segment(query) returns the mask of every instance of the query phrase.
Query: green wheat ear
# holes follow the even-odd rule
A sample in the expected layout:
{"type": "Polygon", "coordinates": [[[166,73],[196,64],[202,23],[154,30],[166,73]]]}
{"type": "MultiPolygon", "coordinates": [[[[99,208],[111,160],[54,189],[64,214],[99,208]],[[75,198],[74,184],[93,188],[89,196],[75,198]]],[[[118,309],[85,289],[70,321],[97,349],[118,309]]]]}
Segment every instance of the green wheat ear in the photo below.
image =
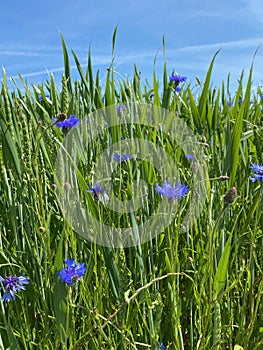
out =
{"type": "Polygon", "coordinates": [[[61,111],[59,105],[58,95],[57,95],[55,79],[53,74],[50,74],[50,92],[52,104],[52,114],[53,116],[57,116],[61,111]]]}
{"type": "Polygon", "coordinates": [[[62,112],[66,114],[67,115],[69,108],[69,97],[68,92],[67,79],[65,75],[66,74],[62,74],[62,112]]]}
{"type": "Polygon", "coordinates": [[[9,131],[11,136],[14,141],[15,137],[13,122],[11,106],[8,93],[6,86],[3,86],[2,90],[2,94],[4,102],[4,108],[6,119],[6,123],[8,126],[9,131]]]}
{"type": "Polygon", "coordinates": [[[75,81],[74,86],[75,88],[74,93],[74,97],[75,113],[78,117],[80,116],[81,106],[80,89],[80,83],[79,81],[75,81]]]}
{"type": "Polygon", "coordinates": [[[32,170],[31,154],[32,142],[32,122],[29,122],[28,119],[25,114],[21,111],[20,115],[21,127],[22,148],[22,152],[24,167],[26,173],[30,174],[32,170]]]}

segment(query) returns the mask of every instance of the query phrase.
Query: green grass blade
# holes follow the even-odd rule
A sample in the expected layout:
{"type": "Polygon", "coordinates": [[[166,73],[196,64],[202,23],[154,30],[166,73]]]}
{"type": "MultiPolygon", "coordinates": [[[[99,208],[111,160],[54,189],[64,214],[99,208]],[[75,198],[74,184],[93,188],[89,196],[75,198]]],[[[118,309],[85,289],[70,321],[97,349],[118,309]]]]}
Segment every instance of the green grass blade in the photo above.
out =
{"type": "Polygon", "coordinates": [[[107,247],[102,248],[106,266],[110,281],[111,289],[113,294],[115,298],[115,303],[117,303],[120,299],[120,281],[119,274],[114,258],[113,250],[107,247]]]}
{"type": "Polygon", "coordinates": [[[118,29],[118,26],[116,26],[114,30],[113,36],[112,39],[112,55],[114,55],[115,45],[116,41],[116,37],[118,29]]]}
{"type": "Polygon", "coordinates": [[[250,94],[251,88],[252,76],[253,64],[250,69],[244,101],[242,102],[241,107],[236,119],[234,128],[233,133],[233,135],[231,147],[231,157],[232,155],[231,163],[230,182],[230,186],[234,185],[239,162],[240,144],[241,137],[243,128],[243,119],[246,115],[247,116],[250,105],[250,94]]]}
{"type": "Polygon", "coordinates": [[[60,34],[62,45],[64,61],[64,66],[65,74],[67,81],[68,90],[70,94],[71,96],[72,94],[71,75],[70,70],[70,65],[68,53],[65,41],[62,35],[63,34],[60,34]]]}
{"type": "Polygon", "coordinates": [[[231,233],[228,239],[221,256],[218,265],[215,275],[214,279],[213,290],[213,298],[214,300],[218,298],[224,287],[226,282],[227,272],[229,264],[229,258],[231,250],[232,233],[231,233]]]}
{"type": "Polygon", "coordinates": [[[218,50],[214,56],[211,62],[207,73],[199,102],[198,107],[201,123],[204,123],[206,114],[206,106],[209,95],[209,89],[212,71],[213,69],[214,62],[220,50],[218,50]]]}
{"type": "Polygon", "coordinates": [[[88,83],[85,76],[85,75],[83,71],[80,63],[77,56],[73,50],[70,51],[72,52],[77,68],[81,78],[81,80],[85,87],[88,93],[89,89],[88,83]]]}

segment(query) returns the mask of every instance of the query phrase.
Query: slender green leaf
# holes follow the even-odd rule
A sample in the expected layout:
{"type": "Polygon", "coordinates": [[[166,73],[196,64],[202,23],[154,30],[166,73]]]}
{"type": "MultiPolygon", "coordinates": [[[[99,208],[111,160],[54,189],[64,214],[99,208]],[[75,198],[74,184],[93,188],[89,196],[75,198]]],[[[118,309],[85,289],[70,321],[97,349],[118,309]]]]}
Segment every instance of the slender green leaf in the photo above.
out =
{"type": "Polygon", "coordinates": [[[67,49],[65,41],[62,35],[63,34],[60,34],[62,45],[64,60],[64,66],[65,74],[67,81],[68,90],[70,94],[71,96],[72,94],[71,75],[70,72],[70,63],[67,49]]]}
{"type": "Polygon", "coordinates": [[[217,299],[220,293],[225,286],[229,264],[229,258],[231,250],[232,233],[231,233],[228,239],[221,256],[218,264],[214,279],[213,292],[213,299],[217,299]]]}
{"type": "Polygon", "coordinates": [[[116,37],[118,29],[118,26],[116,26],[114,30],[114,31],[112,39],[112,55],[114,55],[115,44],[116,42],[116,37]]]}

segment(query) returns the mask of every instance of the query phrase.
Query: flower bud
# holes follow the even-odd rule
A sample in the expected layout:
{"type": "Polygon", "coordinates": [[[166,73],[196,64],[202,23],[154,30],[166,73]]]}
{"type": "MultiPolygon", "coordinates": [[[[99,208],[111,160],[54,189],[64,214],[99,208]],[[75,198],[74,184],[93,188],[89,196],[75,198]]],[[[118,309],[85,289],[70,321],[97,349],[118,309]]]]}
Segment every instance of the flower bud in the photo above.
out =
{"type": "Polygon", "coordinates": [[[233,203],[235,200],[237,194],[237,190],[236,187],[233,187],[229,189],[224,196],[224,202],[225,206],[226,206],[233,203]]]}
{"type": "Polygon", "coordinates": [[[65,190],[69,190],[71,186],[71,185],[67,182],[64,183],[64,188],[65,190]]]}

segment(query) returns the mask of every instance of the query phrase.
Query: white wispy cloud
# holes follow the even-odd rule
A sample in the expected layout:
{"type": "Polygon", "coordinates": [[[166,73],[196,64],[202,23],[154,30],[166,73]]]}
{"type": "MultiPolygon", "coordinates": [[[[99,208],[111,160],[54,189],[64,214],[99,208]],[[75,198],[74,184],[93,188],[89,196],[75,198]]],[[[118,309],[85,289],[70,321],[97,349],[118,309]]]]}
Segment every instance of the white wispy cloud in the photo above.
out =
{"type": "Polygon", "coordinates": [[[0,56],[13,56],[11,57],[18,56],[32,57],[36,57],[51,56],[43,53],[32,52],[28,51],[19,51],[5,50],[7,51],[2,51],[0,52],[0,56]]]}
{"type": "Polygon", "coordinates": [[[253,37],[255,38],[251,38],[240,40],[230,41],[224,42],[220,42],[208,44],[192,45],[179,48],[176,49],[176,51],[181,52],[195,52],[207,50],[215,50],[227,48],[234,49],[256,48],[262,44],[263,42],[263,37],[253,37]]]}
{"type": "MultiPolygon", "coordinates": [[[[114,59],[114,67],[116,68],[124,64],[131,64],[139,62],[146,62],[149,58],[152,59],[155,55],[154,50],[149,52],[131,52],[127,54],[116,55],[114,59]]],[[[64,72],[64,66],[59,67],[47,68],[38,70],[31,72],[27,72],[19,74],[24,78],[33,77],[44,75],[48,75],[52,73],[64,72]]],[[[112,56],[108,54],[102,54],[98,55],[94,54],[96,55],[91,55],[92,63],[93,67],[104,66],[110,66],[112,60],[112,56]]],[[[80,64],[84,71],[87,67],[87,59],[84,63],[83,60],[79,59],[81,63],[80,64]]],[[[73,63],[70,67],[72,71],[73,70],[77,70],[77,66],[73,63]]],[[[18,79],[20,75],[16,74],[18,75],[14,75],[8,78],[18,79]]],[[[6,69],[9,67],[5,67],[6,69]]]]}
{"type": "MultiPolygon", "coordinates": [[[[6,45],[0,44],[0,57],[3,56],[8,56],[12,57],[19,56],[44,57],[56,56],[62,57],[63,53],[62,47],[59,42],[57,45],[34,45],[36,46],[29,45],[25,45],[18,43],[15,45],[6,45]]],[[[84,54],[87,55],[88,51],[88,47],[80,47],[78,44],[75,48],[74,46],[74,52],[77,52],[82,55],[84,54]]],[[[71,54],[71,49],[72,48],[68,47],[68,53],[71,54]]]]}
{"type": "MultiPolygon", "coordinates": [[[[47,68],[34,71],[30,72],[22,72],[19,76],[18,74],[7,77],[10,79],[17,79],[21,76],[23,78],[35,77],[40,76],[50,75],[50,73],[56,73],[63,72],[65,68],[64,69],[64,65],[59,67],[47,68]]],[[[95,55],[92,59],[92,64],[94,67],[102,65],[109,65],[111,62],[111,56],[109,55],[95,55]]],[[[83,62],[79,64],[83,70],[85,70],[87,66],[87,62],[83,62]]],[[[72,64],[71,63],[70,68],[72,71],[77,70],[77,68],[76,64],[72,64]]],[[[6,69],[7,70],[8,66],[6,69]]]]}
{"type": "Polygon", "coordinates": [[[247,2],[246,3],[246,4],[249,9],[257,19],[260,23],[263,23],[263,4],[262,0],[251,0],[247,2]]]}
{"type": "MultiPolygon", "coordinates": [[[[239,76],[243,68],[249,68],[252,60],[253,54],[261,42],[263,42],[263,37],[249,38],[248,39],[222,42],[217,42],[209,44],[195,45],[180,47],[173,49],[166,49],[166,58],[169,71],[175,68],[182,72],[187,72],[192,75],[200,77],[205,75],[209,64],[213,56],[218,49],[222,49],[216,61],[214,72],[215,76],[219,77],[220,81],[226,78],[228,73],[231,71],[231,76],[235,78],[239,76]]],[[[153,61],[156,55],[156,50],[146,50],[137,52],[133,51],[128,53],[122,52],[119,56],[117,53],[114,61],[114,66],[116,70],[120,69],[120,72],[127,71],[127,75],[132,74],[134,62],[143,73],[151,76],[153,65],[153,61]]],[[[95,69],[99,68],[101,72],[101,80],[105,79],[107,72],[107,68],[111,63],[113,57],[109,54],[91,54],[92,60],[92,64],[95,69]]],[[[37,69],[34,71],[24,71],[24,73],[20,71],[22,78],[26,78],[41,77],[48,78],[50,73],[58,73],[64,71],[64,66],[54,65],[54,68],[37,69]]],[[[81,53],[78,57],[84,72],[87,66],[87,56],[81,53]]],[[[162,50],[161,48],[157,58],[157,65],[158,69],[162,70],[163,62],[162,50]]],[[[77,68],[71,55],[71,66],[72,74],[76,72],[77,68]]],[[[49,65],[45,62],[38,66],[46,67],[49,65]]],[[[19,75],[12,75],[12,79],[18,79],[19,75]]],[[[61,63],[61,53],[57,57],[61,63]]]]}

